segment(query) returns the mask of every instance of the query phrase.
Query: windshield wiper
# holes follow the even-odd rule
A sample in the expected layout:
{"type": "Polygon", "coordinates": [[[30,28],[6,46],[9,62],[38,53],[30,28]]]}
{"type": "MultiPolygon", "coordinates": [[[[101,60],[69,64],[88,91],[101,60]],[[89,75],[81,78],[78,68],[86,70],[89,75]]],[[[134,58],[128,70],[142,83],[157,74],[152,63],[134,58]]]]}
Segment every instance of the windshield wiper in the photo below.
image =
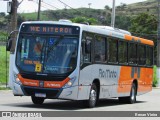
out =
{"type": "Polygon", "coordinates": [[[44,44],[46,44],[44,40],[43,44],[40,57],[40,61],[42,62],[42,55],[44,54],[43,50],[44,52],[44,44]]]}
{"type": "Polygon", "coordinates": [[[48,47],[47,53],[49,53],[51,51],[63,40],[64,36],[61,35],[56,41],[49,49],[48,47]]]}

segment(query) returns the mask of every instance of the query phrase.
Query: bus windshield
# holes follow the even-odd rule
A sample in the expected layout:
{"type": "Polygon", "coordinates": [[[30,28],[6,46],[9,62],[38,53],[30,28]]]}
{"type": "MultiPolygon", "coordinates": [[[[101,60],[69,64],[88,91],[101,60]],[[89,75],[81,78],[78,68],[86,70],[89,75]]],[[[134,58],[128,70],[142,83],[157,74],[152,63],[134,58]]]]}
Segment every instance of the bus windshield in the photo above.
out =
{"type": "Polygon", "coordinates": [[[64,74],[70,72],[72,72],[75,68],[77,63],[78,43],[78,37],[57,36],[40,36],[33,35],[35,36],[25,34],[21,34],[19,37],[19,39],[17,47],[16,64],[19,70],[25,72],[45,73],[46,74],[64,74]]]}

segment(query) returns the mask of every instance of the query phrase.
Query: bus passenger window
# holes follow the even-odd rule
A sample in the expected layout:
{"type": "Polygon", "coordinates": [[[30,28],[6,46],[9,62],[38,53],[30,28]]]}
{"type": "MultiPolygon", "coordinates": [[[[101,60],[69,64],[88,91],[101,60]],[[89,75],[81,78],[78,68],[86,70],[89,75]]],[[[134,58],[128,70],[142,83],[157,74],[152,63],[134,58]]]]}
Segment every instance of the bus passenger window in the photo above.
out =
{"type": "Polygon", "coordinates": [[[84,63],[90,63],[91,61],[91,44],[93,37],[93,35],[89,33],[83,33],[82,44],[82,55],[83,59],[82,57],[84,63]]]}
{"type": "Polygon", "coordinates": [[[129,64],[137,64],[137,44],[131,43],[128,45],[128,60],[129,64]]]}
{"type": "Polygon", "coordinates": [[[139,45],[138,48],[138,64],[141,65],[145,65],[146,63],[146,47],[142,45],[139,45]]]}
{"type": "Polygon", "coordinates": [[[118,48],[118,57],[119,63],[124,63],[122,64],[127,63],[127,42],[123,41],[119,41],[118,48]]]}
{"type": "Polygon", "coordinates": [[[105,46],[105,38],[103,37],[96,37],[94,51],[95,55],[94,58],[95,62],[105,62],[106,60],[106,58],[105,49],[106,51],[105,46]]]}
{"type": "Polygon", "coordinates": [[[153,48],[151,47],[147,47],[146,52],[146,65],[148,66],[152,66],[153,64],[153,48]]]}
{"type": "Polygon", "coordinates": [[[108,61],[114,63],[118,62],[117,61],[117,40],[109,38],[108,37],[108,42],[109,52],[108,61]]]}

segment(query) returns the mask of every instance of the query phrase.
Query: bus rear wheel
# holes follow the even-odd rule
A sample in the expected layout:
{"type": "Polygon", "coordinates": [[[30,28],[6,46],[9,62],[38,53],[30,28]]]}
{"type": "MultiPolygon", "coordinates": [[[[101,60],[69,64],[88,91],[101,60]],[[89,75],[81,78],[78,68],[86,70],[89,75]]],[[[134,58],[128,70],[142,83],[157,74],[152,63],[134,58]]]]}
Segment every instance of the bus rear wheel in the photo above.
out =
{"type": "Polygon", "coordinates": [[[32,102],[35,104],[43,104],[44,100],[44,98],[37,97],[31,96],[32,102]]]}
{"type": "Polygon", "coordinates": [[[125,97],[119,97],[119,102],[122,103],[127,103],[132,104],[136,102],[136,93],[137,91],[135,83],[133,83],[131,88],[130,95],[131,96],[125,97]]]}
{"type": "Polygon", "coordinates": [[[136,89],[137,91],[135,83],[133,83],[131,88],[130,95],[127,99],[128,103],[132,104],[136,102],[136,91],[137,93],[136,89]]]}
{"type": "Polygon", "coordinates": [[[95,83],[93,83],[90,90],[89,99],[85,101],[84,102],[87,107],[92,108],[96,106],[98,95],[97,91],[97,87],[95,83]]]}

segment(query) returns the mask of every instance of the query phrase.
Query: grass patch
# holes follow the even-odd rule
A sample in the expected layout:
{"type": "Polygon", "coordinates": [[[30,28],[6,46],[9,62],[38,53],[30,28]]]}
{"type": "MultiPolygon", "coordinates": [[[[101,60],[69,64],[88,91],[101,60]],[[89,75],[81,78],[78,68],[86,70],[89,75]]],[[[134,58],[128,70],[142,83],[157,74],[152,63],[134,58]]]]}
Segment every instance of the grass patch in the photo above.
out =
{"type": "Polygon", "coordinates": [[[0,42],[3,41],[5,42],[6,40],[7,33],[5,32],[0,31],[0,42]]]}
{"type": "Polygon", "coordinates": [[[157,72],[157,66],[154,66],[153,69],[153,87],[157,87],[158,83],[157,72]]]}
{"type": "Polygon", "coordinates": [[[8,73],[9,69],[8,71],[9,66],[8,68],[9,64],[9,52],[7,52],[7,59],[6,56],[6,47],[4,46],[0,46],[0,84],[5,84],[6,82],[7,77],[8,79],[8,73]],[[7,70],[7,74],[6,72],[7,70]]]}
{"type": "MultiPolygon", "coordinates": [[[[34,13],[25,13],[19,14],[27,20],[27,21],[30,20],[37,20],[37,13],[33,12],[34,13]]],[[[46,15],[45,14],[44,15],[42,11],[40,15],[40,20],[48,20],[46,15]]]]}
{"type": "Polygon", "coordinates": [[[4,87],[0,87],[0,90],[11,90],[11,88],[10,88],[6,87],[8,88],[4,87]]]}

